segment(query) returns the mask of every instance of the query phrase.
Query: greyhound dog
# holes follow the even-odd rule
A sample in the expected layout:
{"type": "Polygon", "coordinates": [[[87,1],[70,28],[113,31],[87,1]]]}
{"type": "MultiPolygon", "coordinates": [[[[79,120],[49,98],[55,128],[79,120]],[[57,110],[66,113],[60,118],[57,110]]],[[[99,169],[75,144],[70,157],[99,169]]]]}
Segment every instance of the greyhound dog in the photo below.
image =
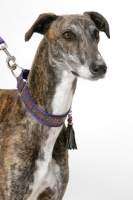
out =
{"type": "MultiPolygon", "coordinates": [[[[65,146],[66,136],[66,128],[64,123],[58,127],[50,127],[43,125],[33,118],[31,114],[27,110],[17,90],[0,90],[0,178],[0,200],[62,200],[67,186],[69,174],[68,163],[68,151],[65,146]]],[[[44,35],[44,36],[37,50],[31,69],[27,78],[27,86],[31,96],[37,106],[46,112],[55,115],[64,115],[70,109],[78,77],[89,80],[96,80],[103,77],[107,71],[107,67],[103,59],[98,50],[99,35],[99,31],[103,31],[110,39],[109,27],[108,23],[102,15],[96,12],[86,12],[82,15],[66,15],[58,16],[51,13],[41,14],[26,34],[24,39],[27,41],[31,38],[34,32],[36,32],[44,35]]]]}

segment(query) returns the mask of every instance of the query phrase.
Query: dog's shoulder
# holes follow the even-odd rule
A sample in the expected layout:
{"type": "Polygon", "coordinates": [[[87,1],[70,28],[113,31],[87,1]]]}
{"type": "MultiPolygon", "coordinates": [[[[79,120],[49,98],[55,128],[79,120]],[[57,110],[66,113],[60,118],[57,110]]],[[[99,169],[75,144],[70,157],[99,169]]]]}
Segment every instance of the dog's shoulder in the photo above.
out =
{"type": "Polygon", "coordinates": [[[7,113],[9,114],[11,109],[15,93],[16,93],[16,90],[4,90],[0,89],[0,123],[4,122],[7,115],[7,113]]]}

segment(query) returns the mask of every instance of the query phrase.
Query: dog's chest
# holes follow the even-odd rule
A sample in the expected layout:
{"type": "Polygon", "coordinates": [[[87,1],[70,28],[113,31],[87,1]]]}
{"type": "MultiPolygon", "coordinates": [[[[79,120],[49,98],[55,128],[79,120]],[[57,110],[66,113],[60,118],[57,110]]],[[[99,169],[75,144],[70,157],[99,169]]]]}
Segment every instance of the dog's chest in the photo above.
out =
{"type": "Polygon", "coordinates": [[[41,148],[40,153],[42,156],[35,161],[35,170],[33,175],[34,179],[32,184],[29,187],[29,191],[31,191],[31,194],[28,200],[36,200],[39,195],[47,188],[49,187],[52,191],[54,188],[54,192],[57,193],[59,193],[55,191],[58,190],[59,186],[60,174],[60,169],[59,164],[58,166],[53,158],[52,160],[52,153],[53,149],[56,139],[62,128],[62,125],[61,127],[54,129],[56,128],[51,128],[48,139],[45,141],[45,145],[41,148]]]}

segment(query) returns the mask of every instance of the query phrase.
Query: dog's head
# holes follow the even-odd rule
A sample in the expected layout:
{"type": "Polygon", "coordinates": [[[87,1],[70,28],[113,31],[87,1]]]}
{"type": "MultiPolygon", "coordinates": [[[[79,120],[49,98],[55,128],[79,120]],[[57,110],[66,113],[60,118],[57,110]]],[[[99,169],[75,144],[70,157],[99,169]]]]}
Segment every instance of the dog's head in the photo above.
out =
{"type": "Polygon", "coordinates": [[[69,71],[75,75],[81,77],[85,79],[96,79],[104,76],[107,70],[107,67],[101,55],[98,50],[99,35],[99,31],[105,32],[108,38],[110,38],[109,27],[108,23],[104,17],[100,14],[96,12],[86,12],[82,15],[68,15],[58,16],[50,13],[46,14],[41,14],[26,34],[25,37],[25,41],[29,40],[34,32],[36,32],[45,35],[45,39],[47,40],[49,47],[48,46],[49,61],[52,66],[56,66],[61,70],[65,70],[69,71]]]}

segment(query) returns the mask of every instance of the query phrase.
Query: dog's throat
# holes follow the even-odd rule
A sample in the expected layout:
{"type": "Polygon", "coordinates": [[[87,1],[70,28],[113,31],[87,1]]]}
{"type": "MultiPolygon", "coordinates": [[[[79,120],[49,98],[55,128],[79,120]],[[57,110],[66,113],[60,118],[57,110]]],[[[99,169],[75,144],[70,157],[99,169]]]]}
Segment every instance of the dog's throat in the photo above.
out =
{"type": "Polygon", "coordinates": [[[55,92],[53,97],[52,104],[51,103],[52,107],[53,113],[57,115],[61,113],[66,113],[67,111],[71,106],[74,93],[76,85],[77,80],[73,74],[69,72],[69,73],[65,71],[64,71],[61,76],[60,82],[56,85],[55,92]]]}

